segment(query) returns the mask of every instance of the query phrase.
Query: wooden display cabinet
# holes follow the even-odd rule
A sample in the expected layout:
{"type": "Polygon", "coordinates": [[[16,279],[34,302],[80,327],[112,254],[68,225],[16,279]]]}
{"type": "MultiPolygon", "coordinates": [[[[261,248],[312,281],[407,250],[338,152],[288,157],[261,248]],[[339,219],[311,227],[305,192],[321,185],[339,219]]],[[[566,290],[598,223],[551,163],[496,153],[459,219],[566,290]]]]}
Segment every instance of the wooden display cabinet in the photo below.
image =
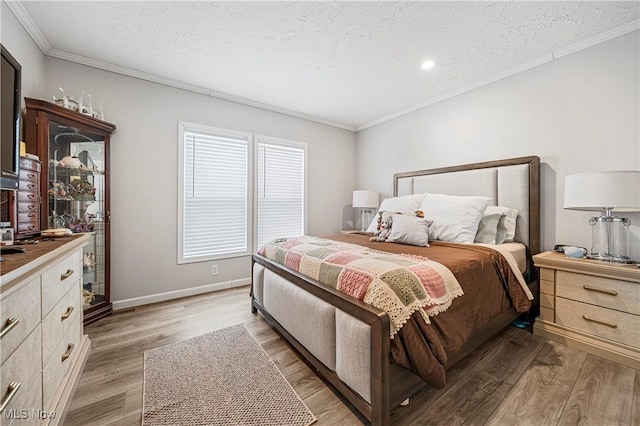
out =
{"type": "Polygon", "coordinates": [[[26,98],[25,137],[27,151],[38,155],[42,161],[42,172],[40,181],[41,209],[40,226],[42,230],[53,228],[69,228],[75,233],[90,233],[90,240],[83,250],[83,281],[84,323],[87,324],[112,313],[112,305],[110,298],[110,232],[109,157],[110,137],[115,130],[115,125],[43,100],[26,98]]]}

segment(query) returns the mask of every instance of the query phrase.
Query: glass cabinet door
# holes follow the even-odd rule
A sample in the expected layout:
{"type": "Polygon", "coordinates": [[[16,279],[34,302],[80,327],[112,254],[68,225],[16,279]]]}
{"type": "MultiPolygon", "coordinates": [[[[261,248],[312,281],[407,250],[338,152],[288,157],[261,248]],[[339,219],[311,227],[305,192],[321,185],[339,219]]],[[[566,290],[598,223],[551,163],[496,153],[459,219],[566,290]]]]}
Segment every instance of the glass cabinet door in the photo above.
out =
{"type": "Polygon", "coordinates": [[[68,228],[74,233],[91,233],[89,244],[83,248],[83,297],[85,310],[105,302],[106,288],[105,264],[106,260],[105,245],[106,196],[105,179],[106,166],[105,159],[105,138],[99,134],[71,127],[63,123],[52,120],[49,122],[48,165],[48,178],[49,182],[47,223],[49,228],[68,228]]]}

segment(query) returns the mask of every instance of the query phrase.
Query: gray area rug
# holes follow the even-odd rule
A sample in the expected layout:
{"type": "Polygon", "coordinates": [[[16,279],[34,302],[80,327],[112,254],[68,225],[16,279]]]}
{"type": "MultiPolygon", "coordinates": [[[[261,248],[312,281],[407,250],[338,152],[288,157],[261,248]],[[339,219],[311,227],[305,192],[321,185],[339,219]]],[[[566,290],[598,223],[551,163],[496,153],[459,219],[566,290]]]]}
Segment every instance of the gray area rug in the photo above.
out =
{"type": "Polygon", "coordinates": [[[144,352],[144,392],[142,424],[147,426],[166,425],[267,425],[305,426],[312,424],[316,419],[254,338],[250,335],[242,324],[144,352]]]}

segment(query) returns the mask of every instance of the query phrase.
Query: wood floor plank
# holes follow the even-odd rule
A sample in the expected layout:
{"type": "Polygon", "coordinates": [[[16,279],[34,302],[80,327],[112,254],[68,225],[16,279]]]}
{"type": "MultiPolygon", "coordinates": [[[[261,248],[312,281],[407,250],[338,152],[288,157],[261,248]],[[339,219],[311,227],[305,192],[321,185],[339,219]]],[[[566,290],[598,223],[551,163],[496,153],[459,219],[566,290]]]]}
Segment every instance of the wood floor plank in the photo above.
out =
{"type": "Polygon", "coordinates": [[[587,355],[583,368],[569,397],[558,423],[560,425],[572,425],[576,424],[597,426],[606,425],[631,425],[633,405],[633,399],[636,371],[620,364],[609,362],[592,355],[587,355]]]}
{"type": "Polygon", "coordinates": [[[554,342],[547,342],[513,387],[512,391],[503,399],[491,417],[487,420],[486,424],[500,426],[507,424],[518,425],[553,425],[557,423],[586,357],[585,353],[554,342]]]}
{"type": "Polygon", "coordinates": [[[453,366],[447,372],[447,386],[442,389],[438,389],[430,387],[426,387],[411,398],[408,406],[396,408],[392,413],[391,420],[392,424],[409,424],[423,417],[428,418],[427,412],[432,404],[446,392],[448,388],[455,386],[458,380],[462,379],[479,361],[488,356],[489,353],[497,350],[503,340],[507,338],[507,333],[498,333],[497,335],[473,351],[466,357],[461,360],[453,366]]]}
{"type": "Polygon", "coordinates": [[[545,339],[514,327],[510,327],[505,330],[505,335],[498,350],[490,352],[490,354],[479,361],[476,367],[484,370],[501,380],[514,385],[547,341],[545,339]]]}
{"type": "MultiPolygon", "coordinates": [[[[132,308],[102,319],[84,328],[92,342],[90,355],[73,399],[65,422],[66,426],[119,426],[140,425],[143,396],[143,355],[146,350],[200,335],[235,324],[243,324],[265,351],[318,419],[314,426],[361,425],[364,419],[331,390],[266,322],[262,316],[251,314],[248,286],[132,308]]],[[[571,384],[572,370],[578,362],[579,353],[586,360],[584,353],[556,344],[542,350],[548,340],[533,335],[530,331],[508,327],[448,370],[447,385],[442,389],[425,388],[412,398],[408,407],[398,407],[392,411],[392,425],[427,424],[482,424],[497,412],[505,425],[517,425],[522,413],[501,408],[513,403],[527,411],[529,407],[538,407],[540,413],[551,404],[567,405],[565,425],[576,419],[571,413],[577,410],[581,412],[595,399],[602,398],[603,402],[593,403],[597,408],[606,402],[625,415],[616,417],[624,420],[623,424],[638,424],[640,381],[636,372],[631,373],[608,361],[594,358],[584,375],[582,385],[576,378],[576,388],[571,384]],[[566,397],[555,389],[547,394],[543,390],[546,383],[570,387],[566,397]],[[484,398],[488,401],[484,405],[476,403],[484,398]],[[620,406],[614,399],[626,401],[620,406]],[[462,398],[463,404],[455,405],[462,398]],[[541,383],[534,382],[537,376],[541,383]]],[[[588,420],[595,419],[594,414],[587,410],[588,420]]]]}
{"type": "Polygon", "coordinates": [[[636,371],[635,372],[634,388],[633,399],[633,405],[631,423],[633,425],[640,425],[640,372],[636,371]]]}
{"type": "Polygon", "coordinates": [[[410,423],[417,425],[451,425],[482,424],[491,414],[495,408],[510,390],[512,385],[502,381],[483,370],[473,369],[444,392],[442,396],[435,401],[422,416],[410,423]]]}

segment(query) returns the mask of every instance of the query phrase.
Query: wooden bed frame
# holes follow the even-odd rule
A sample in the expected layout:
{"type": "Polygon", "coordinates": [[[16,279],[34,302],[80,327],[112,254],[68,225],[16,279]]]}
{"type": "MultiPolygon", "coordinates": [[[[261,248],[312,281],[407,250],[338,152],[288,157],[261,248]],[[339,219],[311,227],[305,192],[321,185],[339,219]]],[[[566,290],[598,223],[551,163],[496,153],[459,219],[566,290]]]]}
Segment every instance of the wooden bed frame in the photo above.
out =
{"type": "MultiPolygon", "coordinates": [[[[251,294],[251,309],[253,313],[260,311],[270,325],[282,335],[294,350],[298,352],[311,367],[374,425],[389,425],[391,410],[427,384],[411,372],[390,362],[390,321],[386,313],[319,282],[313,280],[255,253],[252,258],[253,276],[251,294]],[[259,293],[263,291],[260,275],[269,271],[306,293],[319,299],[365,324],[370,332],[370,403],[342,380],[337,373],[323,363],[292,335],[266,308],[259,293]]],[[[394,196],[413,192],[414,178],[485,169],[496,169],[513,166],[528,167],[528,187],[521,189],[528,199],[528,230],[527,271],[525,275],[537,303],[539,291],[537,277],[530,256],[539,252],[539,214],[540,208],[539,185],[539,157],[532,156],[449,167],[394,174],[394,196]],[[407,181],[410,187],[407,191],[407,181]]],[[[508,325],[518,316],[513,309],[494,319],[488,326],[466,343],[458,353],[450,355],[447,369],[508,325]]],[[[429,192],[438,192],[430,188],[429,192]]]]}

